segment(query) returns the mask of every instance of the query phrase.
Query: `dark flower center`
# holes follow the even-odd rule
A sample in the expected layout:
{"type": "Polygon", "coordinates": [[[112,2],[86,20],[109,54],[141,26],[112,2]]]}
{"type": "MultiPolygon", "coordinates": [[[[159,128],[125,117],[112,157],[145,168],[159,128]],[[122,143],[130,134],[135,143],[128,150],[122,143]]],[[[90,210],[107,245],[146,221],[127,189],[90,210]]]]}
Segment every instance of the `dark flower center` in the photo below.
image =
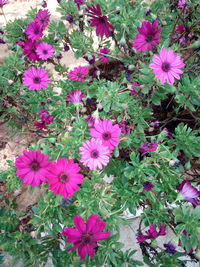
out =
{"type": "Polygon", "coordinates": [[[170,64],[168,62],[164,62],[162,65],[162,67],[161,67],[164,72],[168,72],[171,68],[170,64]]]}
{"type": "Polygon", "coordinates": [[[39,34],[39,29],[37,28],[35,29],[34,30],[34,34],[37,34],[35,35],[39,34]]]}
{"type": "Polygon", "coordinates": [[[61,183],[65,183],[69,180],[69,176],[65,173],[62,173],[61,175],[60,173],[59,180],[61,183]]]}
{"type": "Polygon", "coordinates": [[[101,23],[105,23],[105,18],[103,17],[99,17],[99,22],[101,23]]]}
{"type": "Polygon", "coordinates": [[[33,171],[36,171],[40,169],[40,164],[39,163],[34,161],[33,163],[32,161],[31,168],[33,171]]]}
{"type": "Polygon", "coordinates": [[[43,51],[43,54],[47,55],[48,53],[48,52],[45,48],[43,51]]]}
{"type": "Polygon", "coordinates": [[[92,236],[91,235],[87,233],[86,235],[85,233],[82,237],[82,243],[87,244],[91,243],[92,239],[92,236]]]}
{"type": "Polygon", "coordinates": [[[91,153],[91,157],[95,159],[98,158],[99,154],[100,153],[96,150],[93,150],[91,153]]]}
{"type": "Polygon", "coordinates": [[[39,77],[34,77],[33,81],[34,81],[35,84],[39,84],[41,82],[41,78],[39,77]]]}
{"type": "Polygon", "coordinates": [[[103,134],[103,139],[105,140],[109,140],[111,138],[111,134],[107,132],[103,134]]]}
{"type": "Polygon", "coordinates": [[[80,72],[78,72],[77,75],[77,77],[81,78],[82,77],[82,73],[80,72]]]}
{"type": "Polygon", "coordinates": [[[154,36],[150,34],[149,34],[146,39],[147,42],[152,42],[154,36]]]}

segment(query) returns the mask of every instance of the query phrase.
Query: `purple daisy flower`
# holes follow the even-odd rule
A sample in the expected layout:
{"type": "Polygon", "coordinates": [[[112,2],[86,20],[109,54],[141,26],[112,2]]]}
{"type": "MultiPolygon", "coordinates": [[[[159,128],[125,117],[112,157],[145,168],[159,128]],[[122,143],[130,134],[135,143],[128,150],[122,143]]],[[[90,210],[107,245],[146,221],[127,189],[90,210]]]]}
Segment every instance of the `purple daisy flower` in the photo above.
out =
{"type": "Polygon", "coordinates": [[[93,6],[88,7],[86,11],[89,13],[87,14],[90,18],[91,22],[90,26],[92,27],[96,27],[96,34],[101,36],[102,39],[104,35],[108,38],[111,34],[114,29],[114,27],[108,20],[107,16],[103,16],[100,5],[98,3],[96,6],[92,5],[93,6]]]}
{"type": "Polygon", "coordinates": [[[43,35],[42,30],[42,28],[39,23],[35,22],[31,22],[33,23],[30,23],[27,27],[25,32],[29,38],[30,39],[33,41],[39,40],[42,36],[43,35]]]}

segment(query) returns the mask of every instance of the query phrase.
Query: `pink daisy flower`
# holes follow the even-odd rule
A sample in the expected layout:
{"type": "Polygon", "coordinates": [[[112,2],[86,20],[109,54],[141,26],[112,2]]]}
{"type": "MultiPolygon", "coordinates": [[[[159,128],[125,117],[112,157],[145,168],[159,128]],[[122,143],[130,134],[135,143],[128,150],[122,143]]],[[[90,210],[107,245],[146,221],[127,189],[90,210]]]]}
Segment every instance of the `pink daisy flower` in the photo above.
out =
{"type": "Polygon", "coordinates": [[[45,89],[47,88],[50,81],[49,76],[45,69],[40,68],[36,69],[37,68],[33,67],[25,71],[23,79],[23,84],[27,86],[29,90],[38,90],[45,89]]]}
{"type": "Polygon", "coordinates": [[[196,206],[200,205],[200,201],[196,199],[196,198],[200,197],[200,191],[198,191],[194,186],[193,187],[189,181],[184,181],[179,185],[178,190],[185,200],[190,202],[195,206],[196,206]]]}
{"type": "Polygon", "coordinates": [[[36,16],[34,22],[38,23],[40,26],[43,31],[48,25],[50,20],[50,14],[48,10],[40,10],[38,14],[36,16]]]}
{"type": "Polygon", "coordinates": [[[162,48],[159,54],[155,54],[153,58],[153,64],[150,64],[149,67],[155,70],[152,72],[155,74],[158,79],[160,79],[161,83],[163,84],[166,82],[170,84],[173,84],[175,80],[174,78],[180,80],[180,74],[184,73],[183,72],[180,68],[183,68],[185,65],[182,60],[178,55],[174,53],[172,49],[170,49],[162,48]]]}
{"type": "Polygon", "coordinates": [[[7,0],[0,0],[0,6],[1,8],[5,5],[9,3],[9,1],[7,0]]]}
{"type": "Polygon", "coordinates": [[[100,121],[99,123],[94,125],[94,128],[91,128],[90,131],[90,135],[93,137],[101,139],[103,145],[108,147],[112,150],[113,149],[118,145],[120,141],[119,137],[121,133],[121,130],[118,124],[112,125],[112,121],[110,120],[102,120],[104,121],[100,121]]]}
{"type": "Polygon", "coordinates": [[[50,190],[54,191],[55,194],[65,196],[63,197],[67,198],[74,195],[74,191],[78,191],[79,189],[78,185],[83,183],[83,175],[79,173],[80,169],[79,165],[72,160],[68,160],[64,158],[60,159],[58,159],[57,162],[52,162],[52,167],[48,175],[48,182],[50,186],[50,190]]]}
{"type": "MultiPolygon", "coordinates": [[[[104,55],[100,54],[97,55],[101,58],[99,59],[105,63],[108,62],[108,57],[104,55]]],[[[111,50],[107,48],[104,48],[100,49],[100,52],[104,54],[108,54],[110,51],[111,50]]]]}
{"type": "Polygon", "coordinates": [[[48,155],[44,155],[41,151],[23,151],[23,155],[19,156],[16,160],[15,167],[16,165],[17,170],[16,174],[18,175],[20,179],[23,179],[23,184],[28,184],[34,186],[38,186],[45,182],[49,171],[51,167],[51,163],[52,162],[48,161],[49,157],[48,155]]]}
{"type": "Polygon", "coordinates": [[[83,0],[75,0],[76,5],[77,3],[78,10],[80,10],[80,6],[85,4],[85,1],[83,0]]]}
{"type": "Polygon", "coordinates": [[[68,102],[75,103],[80,103],[84,101],[82,99],[87,96],[80,90],[75,90],[74,92],[70,92],[68,96],[68,100],[67,98],[66,103],[70,103],[68,102]]]}
{"type": "Polygon", "coordinates": [[[81,66],[77,66],[79,67],[76,67],[72,70],[69,72],[69,79],[72,80],[83,82],[86,81],[84,80],[86,76],[88,76],[89,71],[88,67],[81,66]]]}
{"type": "Polygon", "coordinates": [[[27,27],[25,32],[29,38],[30,39],[33,41],[39,40],[42,36],[43,35],[41,26],[40,24],[36,22],[31,22],[33,23],[30,23],[27,27]]]}
{"type": "Polygon", "coordinates": [[[36,52],[38,56],[41,60],[47,60],[47,59],[52,57],[54,55],[54,51],[55,51],[52,45],[49,44],[45,42],[40,42],[42,43],[39,43],[36,49],[36,52]]]}
{"type": "Polygon", "coordinates": [[[95,248],[99,246],[98,245],[97,242],[103,240],[107,239],[111,234],[111,232],[103,232],[107,224],[102,220],[100,219],[98,215],[92,214],[85,223],[82,217],[78,215],[74,217],[74,224],[77,228],[64,228],[62,232],[62,234],[66,236],[67,238],[67,242],[72,243],[75,245],[66,251],[68,251],[75,250],[73,249],[78,249],[78,253],[82,261],[83,260],[85,259],[87,255],[91,257],[92,259],[95,255],[95,248]]]}
{"type": "Polygon", "coordinates": [[[114,27],[108,20],[107,16],[103,16],[100,5],[98,3],[96,6],[92,5],[93,6],[88,7],[86,11],[89,13],[87,14],[90,18],[91,22],[90,26],[92,27],[96,27],[96,34],[101,36],[102,39],[104,35],[108,38],[110,36],[111,36],[112,31],[114,31],[114,27]]]}
{"type": "Polygon", "coordinates": [[[133,46],[138,50],[136,51],[142,52],[148,50],[150,51],[151,50],[160,42],[161,36],[160,34],[162,30],[161,28],[158,28],[158,20],[155,20],[154,23],[150,23],[149,21],[145,21],[142,23],[142,27],[138,27],[139,35],[138,33],[135,40],[133,40],[133,46]]]}
{"type": "Polygon", "coordinates": [[[39,58],[37,54],[36,53],[36,48],[38,47],[38,43],[29,39],[29,40],[26,41],[23,45],[24,54],[28,56],[28,58],[30,61],[34,61],[39,60],[39,58]]]}
{"type": "Polygon", "coordinates": [[[87,140],[84,144],[83,142],[83,147],[80,147],[80,152],[81,156],[82,156],[80,161],[86,166],[87,166],[92,170],[94,170],[98,168],[101,169],[109,163],[110,151],[108,147],[104,146],[103,145],[101,140],[92,138],[92,140],[87,140]]]}

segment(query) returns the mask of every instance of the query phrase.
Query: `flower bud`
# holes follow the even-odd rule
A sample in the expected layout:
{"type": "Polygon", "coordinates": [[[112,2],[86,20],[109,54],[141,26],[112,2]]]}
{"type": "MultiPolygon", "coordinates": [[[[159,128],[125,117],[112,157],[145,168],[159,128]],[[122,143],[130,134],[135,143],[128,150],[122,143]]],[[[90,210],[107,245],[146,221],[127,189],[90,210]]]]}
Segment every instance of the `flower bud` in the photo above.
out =
{"type": "Polygon", "coordinates": [[[135,69],[135,66],[133,65],[129,65],[128,67],[128,71],[129,70],[131,71],[135,69]]]}

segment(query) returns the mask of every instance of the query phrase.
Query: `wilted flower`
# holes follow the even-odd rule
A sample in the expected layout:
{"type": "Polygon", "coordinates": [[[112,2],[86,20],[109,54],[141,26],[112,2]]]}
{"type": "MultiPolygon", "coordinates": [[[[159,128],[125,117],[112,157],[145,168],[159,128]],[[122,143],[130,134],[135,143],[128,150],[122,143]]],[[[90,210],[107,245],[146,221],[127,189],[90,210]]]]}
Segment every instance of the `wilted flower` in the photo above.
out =
{"type": "Polygon", "coordinates": [[[155,186],[154,187],[153,183],[146,181],[148,182],[144,182],[143,187],[144,190],[147,191],[151,191],[155,186]]]}
{"type": "Polygon", "coordinates": [[[176,254],[177,252],[176,247],[173,243],[169,242],[167,243],[165,243],[164,246],[166,248],[165,252],[171,254],[176,254]]]}
{"type": "Polygon", "coordinates": [[[80,6],[85,4],[85,1],[83,0],[74,0],[77,5],[78,9],[79,10],[80,10],[80,6]]]}
{"type": "Polygon", "coordinates": [[[160,227],[159,231],[156,230],[156,226],[152,224],[151,226],[150,224],[149,230],[146,231],[146,234],[148,235],[140,235],[142,234],[137,235],[137,241],[140,243],[145,241],[149,239],[154,239],[158,237],[159,236],[167,235],[166,234],[166,228],[164,226],[160,225],[160,227]]]}
{"type": "MultiPolygon", "coordinates": [[[[101,58],[99,59],[105,63],[108,62],[108,57],[104,55],[100,54],[97,55],[101,58]]],[[[108,54],[110,51],[111,50],[107,48],[104,48],[100,49],[100,52],[104,54],[108,54]]]]}
{"type": "Polygon", "coordinates": [[[142,156],[143,156],[149,152],[153,152],[153,151],[157,150],[158,146],[158,143],[156,142],[149,142],[147,143],[146,143],[139,147],[139,149],[142,153],[143,151],[142,156]]]}

